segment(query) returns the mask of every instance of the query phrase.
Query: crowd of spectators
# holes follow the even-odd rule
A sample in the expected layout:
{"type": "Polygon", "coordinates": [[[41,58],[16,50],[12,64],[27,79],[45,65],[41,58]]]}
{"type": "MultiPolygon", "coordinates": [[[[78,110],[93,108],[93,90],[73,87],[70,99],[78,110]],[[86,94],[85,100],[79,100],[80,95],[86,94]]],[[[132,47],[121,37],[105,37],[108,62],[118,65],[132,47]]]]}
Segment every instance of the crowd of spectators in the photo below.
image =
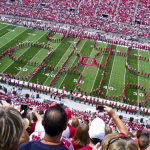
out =
{"type": "Polygon", "coordinates": [[[135,9],[136,1],[130,0],[121,0],[119,4],[118,13],[117,11],[116,20],[118,22],[122,22],[131,23],[132,21],[135,9]]]}
{"type": "Polygon", "coordinates": [[[149,25],[150,25],[150,21],[149,14],[150,14],[149,9],[150,5],[149,1],[141,0],[139,0],[138,4],[137,13],[135,15],[135,19],[142,21],[142,24],[149,25]]]}
{"type": "MultiPolygon", "coordinates": [[[[106,14],[109,15],[108,18],[105,19],[107,20],[112,22],[116,12],[117,4],[118,0],[101,0],[99,5],[98,6],[96,14],[97,16],[101,16],[102,17],[102,14],[106,14]]],[[[106,18],[103,18],[104,19],[106,18]]]]}
{"type": "MultiPolygon", "coordinates": [[[[82,111],[71,109],[51,101],[48,103],[35,101],[28,98],[23,98],[16,94],[0,92],[0,98],[1,102],[0,107],[0,129],[1,133],[0,150],[25,150],[48,149],[52,149],[87,150],[113,150],[123,150],[127,149],[134,150],[138,150],[150,149],[149,144],[150,126],[146,123],[125,119],[120,119],[112,108],[105,106],[103,115],[97,112],[86,111],[82,111]],[[23,109],[22,106],[26,106],[27,110],[23,109]]],[[[29,17],[33,19],[42,19],[66,23],[101,29],[106,31],[130,35],[136,35],[144,37],[150,37],[150,31],[149,27],[150,23],[149,16],[149,2],[142,0],[138,0],[137,12],[135,15],[135,19],[140,20],[146,26],[140,25],[132,25],[131,23],[133,19],[136,5],[136,1],[128,0],[120,0],[119,6],[116,0],[108,1],[104,0],[100,1],[96,0],[71,0],[62,0],[61,2],[57,0],[40,1],[36,0],[26,0],[11,2],[12,1],[0,0],[0,13],[10,15],[29,17]],[[101,15],[106,14],[109,16],[105,18],[101,15]]],[[[70,31],[69,34],[75,34],[70,31]]],[[[100,103],[104,105],[106,103],[100,103]]]]}
{"type": "Polygon", "coordinates": [[[122,150],[126,149],[135,150],[149,149],[149,131],[150,127],[148,123],[144,122],[140,122],[136,120],[131,119],[123,119],[117,116],[114,110],[110,107],[104,106],[104,113],[95,112],[87,111],[81,111],[73,109],[70,109],[64,105],[55,103],[57,102],[47,101],[50,103],[44,102],[37,102],[28,98],[23,98],[16,94],[8,93],[4,90],[5,94],[2,90],[0,93],[1,104],[0,105],[0,120],[1,124],[0,128],[1,132],[1,139],[0,146],[2,150],[8,149],[12,150],[19,149],[17,150],[46,149],[56,149],[83,150],[87,149],[92,150],[106,150],[119,149],[120,146],[122,150]],[[21,106],[28,106],[24,107],[21,106]]]}
{"type": "Polygon", "coordinates": [[[3,0],[0,3],[0,14],[13,15],[17,17],[28,17],[32,19],[41,19],[59,22],[73,25],[77,25],[86,27],[90,27],[106,31],[124,34],[134,36],[138,35],[139,37],[150,38],[150,31],[149,27],[150,23],[149,14],[149,1],[139,0],[140,1],[124,0],[112,0],[114,1],[106,0],[99,1],[97,0],[72,0],[74,1],[66,0],[68,1],[61,0],[63,1],[55,0],[57,1],[51,0],[46,1],[42,0],[40,2],[37,0],[30,1],[30,0],[15,1],[3,0]],[[138,19],[139,23],[136,23],[138,19]]]}

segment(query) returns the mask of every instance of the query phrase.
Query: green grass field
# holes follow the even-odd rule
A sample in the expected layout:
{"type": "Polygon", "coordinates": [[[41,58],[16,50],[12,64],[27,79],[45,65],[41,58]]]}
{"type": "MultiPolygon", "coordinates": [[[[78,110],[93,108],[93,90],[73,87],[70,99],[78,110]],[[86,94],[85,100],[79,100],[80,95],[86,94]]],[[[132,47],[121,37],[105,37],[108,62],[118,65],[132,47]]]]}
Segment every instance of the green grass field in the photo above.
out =
{"type": "MultiPolygon", "coordinates": [[[[73,49],[73,45],[80,39],[76,38],[67,37],[61,42],[51,42],[46,39],[46,32],[13,25],[5,23],[0,23],[0,55],[9,48],[15,46],[19,43],[23,41],[35,41],[41,43],[45,43],[50,44],[53,48],[53,52],[43,64],[55,66],[54,71],[47,68],[45,70],[41,67],[37,72],[26,80],[32,83],[37,83],[37,78],[39,78],[39,84],[49,86],[50,81],[52,80],[57,71],[56,66],[59,69],[70,53],[73,49]]],[[[125,63],[126,57],[119,55],[116,53],[110,55],[105,73],[104,79],[100,90],[102,91],[105,99],[105,94],[111,95],[111,100],[113,95],[116,96],[122,94],[123,84],[132,83],[137,83],[144,86],[147,90],[149,96],[150,94],[150,77],[146,76],[146,77],[139,75],[130,72],[125,69],[125,63]]],[[[100,82],[102,77],[103,70],[96,65],[91,67],[82,65],[79,65],[74,69],[83,72],[83,75],[79,83],[80,88],[87,91],[87,95],[89,95],[91,91],[98,88],[100,82]]],[[[7,55],[0,59],[0,72],[4,71],[4,73],[8,72],[9,73],[17,75],[26,75],[34,70],[35,66],[30,65],[12,60],[7,53],[7,55]]],[[[40,47],[28,45],[17,49],[12,53],[14,57],[28,60],[35,62],[35,61],[40,63],[50,50],[40,47]]],[[[74,91],[79,93],[78,89],[76,88],[75,83],[79,76],[73,72],[63,73],[59,76],[52,85],[52,87],[62,89],[64,83],[66,86],[66,90],[70,91],[72,89],[74,91]]],[[[87,56],[93,58],[98,51],[93,46],[94,44],[94,40],[82,39],[77,47],[77,51],[83,56],[87,56]]],[[[127,99],[130,98],[130,105],[133,98],[134,102],[139,101],[145,100],[145,96],[144,91],[140,88],[131,88],[128,86],[125,91],[125,95],[127,99]]],[[[128,58],[128,63],[130,67],[145,72],[150,72],[150,62],[138,59],[130,57],[132,58],[128,58]]],[[[68,67],[73,66],[78,62],[79,58],[74,52],[67,62],[64,67],[67,69],[68,67]]],[[[128,53],[140,55],[145,57],[150,58],[150,55],[148,51],[143,51],[135,49],[131,49],[128,53]]],[[[104,67],[108,54],[103,54],[96,57],[98,63],[101,63],[104,67]]],[[[113,45],[111,50],[126,52],[127,47],[119,45],[113,45]]],[[[102,48],[109,48],[110,44],[98,41],[96,45],[102,48]]],[[[50,34],[51,37],[56,38],[60,38],[63,36],[60,34],[50,34]]],[[[144,107],[150,108],[150,97],[144,107]]],[[[83,63],[91,64],[91,59],[85,59],[83,63]]],[[[101,94],[95,93],[91,96],[101,97],[101,94]]],[[[122,101],[122,99],[119,100],[122,101]]]]}

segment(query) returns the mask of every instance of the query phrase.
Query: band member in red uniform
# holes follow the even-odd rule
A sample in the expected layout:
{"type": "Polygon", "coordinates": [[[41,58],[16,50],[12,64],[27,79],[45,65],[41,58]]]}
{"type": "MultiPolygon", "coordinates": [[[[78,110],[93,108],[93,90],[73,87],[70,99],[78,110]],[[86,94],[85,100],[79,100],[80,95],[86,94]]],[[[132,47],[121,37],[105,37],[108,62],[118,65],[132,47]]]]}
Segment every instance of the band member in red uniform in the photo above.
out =
{"type": "Polygon", "coordinates": [[[143,75],[143,71],[142,69],[141,76],[143,75]]]}
{"type": "Polygon", "coordinates": [[[145,70],[145,76],[143,77],[146,77],[147,72],[145,70]]]}

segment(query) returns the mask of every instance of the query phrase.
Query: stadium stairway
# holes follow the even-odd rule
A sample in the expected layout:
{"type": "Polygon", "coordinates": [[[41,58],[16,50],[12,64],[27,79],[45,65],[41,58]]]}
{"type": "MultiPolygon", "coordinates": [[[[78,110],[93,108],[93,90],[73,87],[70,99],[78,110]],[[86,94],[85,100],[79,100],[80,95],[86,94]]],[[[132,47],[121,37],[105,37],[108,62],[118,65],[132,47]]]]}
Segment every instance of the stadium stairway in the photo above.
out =
{"type": "Polygon", "coordinates": [[[137,12],[137,11],[139,0],[137,0],[134,13],[133,18],[134,21],[135,19],[135,15],[137,12]]]}
{"type": "MultiPolygon", "coordinates": [[[[118,12],[118,11],[120,0],[118,0],[116,9],[116,13],[115,14],[119,13],[118,12]]],[[[115,23],[116,18],[116,14],[113,19],[115,23]]]]}

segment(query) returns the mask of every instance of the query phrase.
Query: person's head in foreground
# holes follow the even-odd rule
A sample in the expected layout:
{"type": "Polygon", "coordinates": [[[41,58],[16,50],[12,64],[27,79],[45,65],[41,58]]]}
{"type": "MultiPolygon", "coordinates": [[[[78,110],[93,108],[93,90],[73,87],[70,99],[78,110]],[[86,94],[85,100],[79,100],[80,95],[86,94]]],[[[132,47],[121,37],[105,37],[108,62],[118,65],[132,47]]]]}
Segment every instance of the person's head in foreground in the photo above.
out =
{"type": "Polygon", "coordinates": [[[147,136],[145,135],[141,135],[139,138],[138,143],[138,147],[139,145],[140,150],[148,150],[149,148],[149,140],[147,136]]]}
{"type": "Polygon", "coordinates": [[[109,134],[104,137],[101,143],[101,150],[138,150],[138,148],[136,142],[130,138],[119,134],[117,133],[111,133],[113,134],[109,134]]]}
{"type": "Polygon", "coordinates": [[[99,141],[100,143],[105,135],[105,124],[103,120],[99,118],[95,118],[91,123],[91,125],[89,131],[90,142],[95,145],[95,143],[96,145],[99,141]]]}
{"type": "Polygon", "coordinates": [[[19,141],[23,132],[24,126],[24,122],[20,114],[17,110],[12,107],[4,108],[0,107],[0,150],[13,150],[17,149],[19,145],[19,141]]]}
{"type": "Polygon", "coordinates": [[[54,149],[58,149],[67,150],[67,149],[61,142],[61,138],[63,130],[65,130],[67,125],[67,116],[62,106],[58,104],[55,105],[47,109],[44,115],[44,119],[43,124],[45,130],[45,134],[43,139],[39,141],[35,141],[23,143],[19,148],[18,150],[35,150],[39,149],[40,150],[44,149],[45,150],[54,149]]]}
{"type": "Polygon", "coordinates": [[[53,137],[57,136],[62,133],[66,126],[67,122],[67,116],[64,110],[61,105],[57,104],[53,106],[46,110],[48,111],[45,112],[44,119],[44,127],[45,131],[48,136],[53,137]]]}

